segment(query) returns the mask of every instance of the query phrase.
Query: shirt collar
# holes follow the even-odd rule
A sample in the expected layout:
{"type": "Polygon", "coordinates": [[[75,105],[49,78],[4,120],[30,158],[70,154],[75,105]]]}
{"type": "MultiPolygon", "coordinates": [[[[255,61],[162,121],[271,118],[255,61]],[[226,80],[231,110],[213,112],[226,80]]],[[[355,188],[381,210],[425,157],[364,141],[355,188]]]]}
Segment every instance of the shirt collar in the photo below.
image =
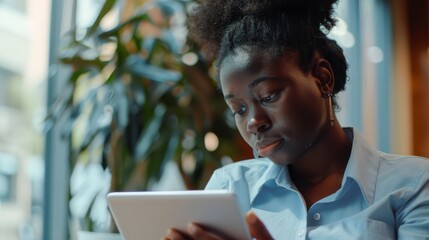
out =
{"type": "MultiPolygon", "coordinates": [[[[357,130],[353,128],[344,128],[347,134],[353,139],[352,144],[352,149],[342,182],[343,187],[346,183],[347,179],[353,179],[358,185],[368,204],[373,202],[375,187],[378,171],[380,154],[377,149],[371,146],[357,130]]],[[[261,177],[251,189],[250,194],[250,199],[252,203],[262,187],[271,183],[292,190],[294,189],[293,184],[290,178],[289,173],[284,167],[273,163],[269,159],[265,159],[270,162],[270,163],[267,169],[261,177]]]]}
{"type": "Polygon", "coordinates": [[[269,161],[269,164],[267,169],[256,183],[251,189],[250,194],[249,192],[250,197],[250,201],[253,202],[253,201],[260,191],[263,186],[266,185],[270,184],[274,184],[278,186],[283,186],[287,188],[291,188],[292,184],[292,183],[288,174],[288,171],[282,166],[272,163],[270,159],[266,159],[264,160],[269,161]]]}
{"type": "Polygon", "coordinates": [[[342,183],[342,187],[346,183],[347,179],[351,179],[355,181],[359,187],[366,200],[368,204],[372,204],[374,197],[375,188],[380,162],[380,152],[367,142],[364,138],[356,129],[352,128],[345,128],[345,131],[349,134],[353,134],[353,138],[352,149],[351,153],[345,172],[342,183]]]}

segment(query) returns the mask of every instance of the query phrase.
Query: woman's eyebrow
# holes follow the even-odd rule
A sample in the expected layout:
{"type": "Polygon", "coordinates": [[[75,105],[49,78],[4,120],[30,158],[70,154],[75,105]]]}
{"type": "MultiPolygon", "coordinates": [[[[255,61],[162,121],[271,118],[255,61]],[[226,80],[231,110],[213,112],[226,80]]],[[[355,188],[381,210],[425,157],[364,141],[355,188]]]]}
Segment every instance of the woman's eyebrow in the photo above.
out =
{"type": "Polygon", "coordinates": [[[234,95],[232,94],[228,94],[224,95],[224,97],[225,100],[229,99],[234,98],[234,95]]]}
{"type": "Polygon", "coordinates": [[[257,78],[252,81],[249,85],[249,88],[252,89],[254,88],[259,84],[265,81],[272,80],[280,81],[279,80],[281,79],[277,77],[273,77],[263,76],[258,78],[257,78]]]}
{"type": "MultiPolygon", "coordinates": [[[[256,86],[265,81],[276,80],[274,81],[279,81],[282,79],[278,77],[273,77],[263,76],[258,78],[257,78],[252,81],[248,86],[251,89],[255,88],[256,86]]],[[[227,94],[225,95],[224,96],[225,101],[226,100],[230,99],[235,98],[234,94],[227,94]]]]}

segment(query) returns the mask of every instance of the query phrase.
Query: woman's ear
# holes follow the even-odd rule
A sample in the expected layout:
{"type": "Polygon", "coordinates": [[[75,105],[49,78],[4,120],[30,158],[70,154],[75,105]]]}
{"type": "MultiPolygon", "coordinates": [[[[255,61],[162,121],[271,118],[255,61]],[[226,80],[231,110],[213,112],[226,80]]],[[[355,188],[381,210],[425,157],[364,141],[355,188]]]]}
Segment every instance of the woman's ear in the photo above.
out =
{"type": "Polygon", "coordinates": [[[317,79],[320,90],[325,94],[329,93],[333,93],[335,81],[335,79],[333,71],[331,65],[326,59],[321,58],[316,60],[312,70],[312,75],[317,79]]]}

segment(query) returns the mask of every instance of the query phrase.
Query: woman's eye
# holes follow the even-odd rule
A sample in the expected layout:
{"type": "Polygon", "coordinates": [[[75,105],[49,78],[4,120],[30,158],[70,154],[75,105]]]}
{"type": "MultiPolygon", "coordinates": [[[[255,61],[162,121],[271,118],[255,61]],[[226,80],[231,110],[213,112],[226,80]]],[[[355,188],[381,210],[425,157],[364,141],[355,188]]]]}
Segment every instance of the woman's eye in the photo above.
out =
{"type": "Polygon", "coordinates": [[[237,110],[233,109],[232,111],[232,115],[234,116],[238,116],[236,115],[240,116],[244,114],[246,110],[246,109],[243,105],[242,107],[235,109],[237,110]]]}
{"type": "Polygon", "coordinates": [[[260,103],[269,103],[274,102],[277,98],[278,94],[276,93],[274,93],[260,99],[260,103]]]}

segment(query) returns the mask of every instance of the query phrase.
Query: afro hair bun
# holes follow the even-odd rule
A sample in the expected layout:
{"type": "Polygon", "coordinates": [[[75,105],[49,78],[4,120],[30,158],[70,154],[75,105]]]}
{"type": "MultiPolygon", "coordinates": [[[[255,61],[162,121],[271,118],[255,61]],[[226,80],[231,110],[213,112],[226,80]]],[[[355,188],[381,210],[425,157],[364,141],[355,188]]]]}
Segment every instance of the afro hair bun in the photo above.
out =
{"type": "Polygon", "coordinates": [[[336,4],[338,0],[252,0],[248,1],[240,0],[242,5],[241,7],[241,11],[243,15],[266,15],[268,16],[276,12],[282,12],[286,14],[300,14],[303,18],[307,18],[311,23],[315,24],[314,28],[315,27],[323,26],[329,30],[335,25],[335,18],[332,16],[334,11],[334,4],[336,4]]]}
{"type": "Polygon", "coordinates": [[[202,45],[208,45],[209,48],[217,49],[224,33],[228,26],[242,19],[246,16],[251,15],[257,16],[261,18],[268,18],[275,14],[293,15],[299,18],[308,25],[307,29],[319,29],[323,27],[328,31],[334,26],[336,21],[333,16],[334,6],[339,0],[204,0],[190,13],[190,36],[198,43],[202,45]]]}

